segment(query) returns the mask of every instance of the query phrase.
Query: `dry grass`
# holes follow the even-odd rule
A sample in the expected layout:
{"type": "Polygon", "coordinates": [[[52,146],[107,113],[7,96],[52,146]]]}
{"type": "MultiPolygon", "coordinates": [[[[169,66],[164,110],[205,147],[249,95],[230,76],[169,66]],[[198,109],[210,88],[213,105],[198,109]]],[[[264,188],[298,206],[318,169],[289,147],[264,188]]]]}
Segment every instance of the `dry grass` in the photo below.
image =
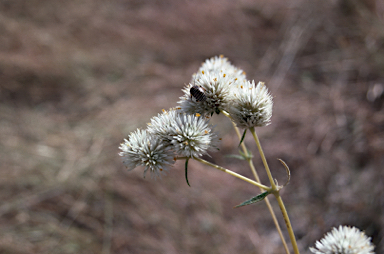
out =
{"type": "MultiPolygon", "coordinates": [[[[205,58],[222,53],[246,71],[249,78],[266,81],[275,98],[274,114],[271,126],[258,130],[273,172],[280,182],[285,182],[284,170],[275,158],[285,159],[292,171],[292,179],[283,194],[302,253],[334,225],[347,224],[359,227],[372,237],[378,253],[383,253],[384,203],[383,195],[384,133],[383,93],[384,83],[384,7],[380,0],[363,1],[348,0],[308,2],[304,1],[257,1],[242,0],[221,2],[213,1],[97,1],[3,0],[0,7],[0,253],[284,253],[278,237],[264,204],[235,209],[231,207],[256,194],[255,189],[217,171],[191,163],[189,180],[191,188],[185,183],[182,163],[176,165],[169,175],[161,180],[142,179],[142,170],[126,172],[118,155],[118,145],[128,133],[144,125],[155,114],[176,104],[182,87],[205,58]]],[[[236,152],[236,139],[228,121],[219,115],[217,122],[223,135],[222,154],[213,154],[210,160],[251,177],[244,164],[222,155],[236,152]]],[[[247,139],[247,143],[256,155],[255,145],[247,139]]],[[[261,163],[257,155],[254,162],[261,170],[261,163]]]]}

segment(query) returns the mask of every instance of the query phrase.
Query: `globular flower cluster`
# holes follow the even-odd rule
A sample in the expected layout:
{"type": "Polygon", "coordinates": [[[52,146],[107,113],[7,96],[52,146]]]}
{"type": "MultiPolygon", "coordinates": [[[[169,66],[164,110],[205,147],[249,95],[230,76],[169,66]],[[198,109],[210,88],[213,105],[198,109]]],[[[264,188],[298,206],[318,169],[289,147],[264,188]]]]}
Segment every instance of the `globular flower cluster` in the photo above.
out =
{"type": "Polygon", "coordinates": [[[370,237],[367,237],[363,232],[358,229],[354,227],[346,226],[339,226],[339,228],[333,228],[332,231],[327,233],[324,238],[316,242],[315,248],[311,247],[310,251],[315,254],[374,254],[374,246],[371,241],[370,237]]]}
{"type": "Polygon", "coordinates": [[[200,75],[204,73],[222,73],[228,75],[228,77],[234,80],[238,79],[239,80],[245,80],[246,76],[244,71],[236,67],[229,62],[227,58],[226,58],[222,55],[218,56],[216,56],[206,60],[199,69],[197,73],[191,78],[195,79],[195,75],[200,75]]]}
{"type": "Polygon", "coordinates": [[[229,76],[225,73],[217,72],[208,72],[202,71],[200,74],[196,75],[194,81],[183,88],[184,95],[179,102],[182,110],[189,114],[198,113],[205,116],[210,116],[214,113],[220,113],[220,111],[225,110],[228,106],[231,101],[231,86],[234,82],[234,79],[229,76]],[[191,93],[191,88],[194,86],[201,88],[205,96],[205,100],[201,101],[197,101],[191,93]]]}
{"type": "Polygon", "coordinates": [[[163,143],[159,137],[155,135],[151,135],[147,130],[141,130],[139,129],[134,132],[130,134],[128,138],[120,145],[120,155],[123,156],[123,163],[130,171],[138,166],[145,166],[144,176],[149,169],[152,176],[160,176],[164,171],[168,170],[168,167],[174,163],[174,154],[171,148],[163,143]]]}
{"type": "Polygon", "coordinates": [[[244,128],[261,127],[269,124],[272,114],[272,109],[273,103],[272,98],[263,82],[259,82],[256,86],[254,81],[248,81],[244,71],[235,67],[225,58],[216,56],[204,62],[197,73],[193,75],[191,82],[183,88],[184,95],[180,99],[179,103],[182,110],[189,114],[198,113],[207,116],[211,116],[215,113],[218,114],[223,111],[228,112],[237,127],[244,128]],[[191,92],[191,87],[198,87],[204,94],[204,100],[196,100],[191,92]]]}
{"type": "Polygon", "coordinates": [[[265,126],[269,124],[272,114],[272,107],[273,105],[272,98],[263,82],[259,82],[256,86],[254,82],[247,81],[242,84],[238,84],[232,96],[234,97],[233,102],[228,109],[228,111],[236,125],[241,128],[248,128],[265,126]]]}
{"type": "Polygon", "coordinates": [[[193,158],[198,158],[207,153],[208,150],[217,149],[218,141],[218,135],[213,131],[213,127],[208,124],[208,119],[198,114],[193,115],[184,113],[176,109],[172,109],[168,111],[164,110],[162,114],[152,118],[148,128],[149,132],[161,138],[164,143],[172,147],[175,152],[178,156],[193,158]]]}
{"type": "Polygon", "coordinates": [[[168,111],[163,110],[163,113],[152,118],[146,130],[137,130],[129,135],[120,146],[121,152],[118,154],[123,157],[123,162],[130,171],[139,166],[145,166],[144,176],[149,169],[152,177],[157,177],[169,170],[169,168],[175,161],[175,157],[181,157],[196,158],[208,153],[208,150],[216,149],[218,142],[218,136],[213,130],[213,126],[209,125],[209,120],[199,115],[189,115],[177,109],[171,109],[168,111]]]}
{"type": "Polygon", "coordinates": [[[198,72],[193,75],[191,82],[182,89],[185,95],[181,97],[179,103],[183,111],[190,114],[197,113],[208,116],[212,115],[214,113],[219,113],[223,110],[226,110],[231,101],[231,97],[233,84],[241,80],[242,81],[246,80],[246,76],[244,71],[232,65],[228,60],[222,56],[215,56],[205,61],[199,69],[198,72]],[[191,88],[196,86],[201,88],[205,95],[205,101],[196,101],[191,93],[191,88]]]}
{"type": "Polygon", "coordinates": [[[227,59],[220,55],[206,60],[192,78],[191,82],[182,89],[184,95],[180,97],[179,106],[152,118],[146,130],[138,130],[130,134],[120,146],[120,154],[123,158],[123,162],[130,170],[138,166],[145,166],[144,176],[148,169],[153,177],[159,176],[170,168],[177,157],[197,158],[205,154],[210,150],[218,148],[218,135],[213,131],[213,127],[208,124],[208,119],[215,113],[225,112],[229,114],[233,122],[239,127],[248,128],[264,126],[269,124],[272,113],[272,98],[264,84],[260,82],[256,85],[254,81],[247,81],[245,72],[231,64],[227,59]]]}

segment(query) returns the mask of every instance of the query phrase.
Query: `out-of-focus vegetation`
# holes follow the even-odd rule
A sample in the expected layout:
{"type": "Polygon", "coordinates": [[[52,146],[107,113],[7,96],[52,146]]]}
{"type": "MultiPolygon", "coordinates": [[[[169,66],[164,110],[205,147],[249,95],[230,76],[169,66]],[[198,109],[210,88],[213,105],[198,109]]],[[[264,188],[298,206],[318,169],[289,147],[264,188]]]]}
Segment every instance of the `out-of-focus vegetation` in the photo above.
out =
{"type": "MultiPolygon", "coordinates": [[[[384,253],[384,217],[384,110],[384,5],[381,0],[271,1],[190,1],[84,0],[62,1],[36,0],[2,0],[0,7],[0,253],[283,253],[282,246],[264,203],[236,209],[232,207],[259,193],[257,189],[218,171],[191,162],[189,173],[190,188],[185,182],[182,164],[177,164],[166,177],[160,180],[143,179],[141,168],[127,173],[117,154],[119,142],[138,126],[144,128],[150,117],[176,104],[182,88],[203,60],[214,55],[224,54],[236,65],[245,70],[249,79],[265,81],[274,96],[274,112],[271,126],[257,130],[274,175],[282,184],[285,180],[285,170],[275,158],[283,158],[291,168],[292,181],[282,192],[302,253],[333,226],[348,224],[360,228],[373,238],[377,253],[384,253]]],[[[223,137],[221,153],[213,153],[209,160],[251,177],[245,164],[223,155],[237,152],[237,139],[230,123],[221,115],[215,121],[223,137]]],[[[261,175],[265,179],[260,158],[255,156],[254,161],[261,175]]],[[[246,138],[247,145],[257,154],[254,144],[246,138]]]]}

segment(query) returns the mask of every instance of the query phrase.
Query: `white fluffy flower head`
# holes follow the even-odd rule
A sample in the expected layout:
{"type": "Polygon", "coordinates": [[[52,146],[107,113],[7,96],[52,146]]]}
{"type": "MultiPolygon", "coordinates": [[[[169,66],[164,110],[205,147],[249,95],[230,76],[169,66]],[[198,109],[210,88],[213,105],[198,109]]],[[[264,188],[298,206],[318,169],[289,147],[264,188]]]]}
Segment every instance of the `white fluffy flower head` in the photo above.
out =
{"type": "Polygon", "coordinates": [[[370,240],[370,237],[368,237],[362,232],[358,229],[354,227],[344,226],[339,226],[339,228],[333,228],[332,231],[327,233],[324,238],[316,242],[316,247],[314,248],[310,247],[310,251],[315,254],[374,254],[374,247],[370,240]]]}
{"type": "Polygon", "coordinates": [[[197,74],[194,75],[193,79],[198,75],[199,75],[204,72],[207,73],[213,72],[220,73],[225,73],[230,78],[234,80],[236,79],[239,80],[244,80],[246,79],[246,75],[244,71],[234,66],[222,55],[218,56],[216,56],[206,60],[199,69],[197,73],[197,74]]]}
{"type": "Polygon", "coordinates": [[[205,116],[210,115],[214,113],[218,113],[222,110],[227,109],[230,98],[231,86],[238,80],[229,77],[226,73],[216,72],[206,72],[202,71],[199,75],[195,75],[195,80],[187,85],[183,88],[184,96],[179,98],[182,100],[178,102],[180,105],[183,111],[189,114],[193,114],[198,113],[205,116]],[[201,88],[206,98],[202,101],[197,101],[191,94],[191,89],[193,86],[201,88]]]}
{"type": "Polygon", "coordinates": [[[123,163],[130,171],[138,166],[145,166],[144,176],[149,169],[152,177],[160,176],[175,162],[174,158],[174,154],[171,148],[166,145],[160,138],[147,132],[146,130],[142,130],[138,129],[130,134],[119,147],[123,151],[118,154],[123,157],[123,163]]]}
{"type": "Polygon", "coordinates": [[[241,82],[232,88],[232,103],[228,109],[229,113],[234,121],[238,127],[243,128],[261,127],[269,124],[272,115],[272,111],[273,103],[272,98],[263,82],[259,82],[255,87],[255,82],[245,81],[246,82],[241,82]]]}
{"type": "Polygon", "coordinates": [[[218,140],[218,136],[213,130],[213,126],[210,126],[207,118],[199,115],[200,114],[194,115],[186,114],[176,109],[172,109],[168,111],[164,110],[162,114],[152,118],[148,128],[149,132],[160,137],[165,142],[169,144],[169,145],[177,155],[185,157],[199,157],[207,153],[208,150],[212,150],[217,148],[218,140]]]}
{"type": "Polygon", "coordinates": [[[174,147],[176,153],[182,156],[191,157],[200,157],[208,151],[217,147],[218,138],[216,134],[208,124],[208,121],[204,117],[196,115],[181,114],[175,119],[175,123],[173,131],[171,134],[172,138],[171,142],[174,147]]]}
{"type": "Polygon", "coordinates": [[[167,111],[163,109],[161,114],[157,114],[159,115],[151,118],[150,123],[148,123],[148,129],[149,133],[153,134],[161,138],[165,143],[166,141],[169,145],[171,140],[170,133],[173,132],[176,117],[180,114],[183,113],[179,110],[180,109],[172,108],[171,109],[167,111]]]}

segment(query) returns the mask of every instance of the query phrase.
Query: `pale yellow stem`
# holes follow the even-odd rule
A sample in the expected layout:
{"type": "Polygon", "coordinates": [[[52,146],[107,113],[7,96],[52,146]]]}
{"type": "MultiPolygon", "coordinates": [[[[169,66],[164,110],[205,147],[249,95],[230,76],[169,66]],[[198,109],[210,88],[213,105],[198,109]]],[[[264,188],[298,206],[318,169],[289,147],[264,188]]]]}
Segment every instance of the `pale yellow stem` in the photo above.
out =
{"type": "MultiPolygon", "coordinates": [[[[283,235],[282,231],[275,214],[273,209],[267,196],[265,200],[267,206],[273,220],[276,228],[280,237],[285,250],[287,254],[290,254],[290,252],[287,244],[283,235]]],[[[252,159],[250,158],[249,157],[248,151],[243,141],[241,145],[243,152],[248,159],[247,160],[253,174],[257,182],[261,182],[253,163],[252,159]]],[[[240,141],[241,139],[241,135],[235,123],[232,120],[232,123],[239,139],[240,141]]],[[[227,113],[228,112],[222,111],[224,115],[225,115],[230,118],[232,117],[227,113]]]]}
{"type": "MultiPolygon", "coordinates": [[[[280,237],[285,250],[287,254],[290,254],[290,252],[286,241],[284,237],[280,226],[275,213],[269,200],[267,196],[264,200],[271,215],[273,221],[280,237]]],[[[242,141],[241,145],[243,152],[248,159],[247,160],[253,174],[257,182],[261,182],[252,160],[249,156],[248,151],[244,143],[242,141]]],[[[241,135],[236,125],[232,122],[235,130],[240,141],[241,135]]]]}
{"type": "Polygon", "coordinates": [[[275,198],[276,198],[280,208],[285,221],[292,246],[295,254],[300,254],[297,244],[295,236],[291,225],[289,217],[279,192],[275,192],[277,193],[274,193],[275,198]]]}
{"type": "Polygon", "coordinates": [[[254,127],[250,128],[249,129],[253,136],[259,151],[262,161],[268,176],[268,178],[270,182],[271,186],[274,191],[276,191],[278,190],[276,185],[273,179],[267,162],[263,151],[259,140],[254,128],[254,127]]]}
{"type": "MultiPolygon", "coordinates": [[[[264,200],[271,215],[273,221],[280,237],[284,248],[287,254],[290,254],[290,252],[286,241],[284,237],[280,226],[275,213],[269,200],[267,196],[264,200]]],[[[257,182],[261,183],[260,179],[255,168],[252,160],[249,156],[248,151],[244,143],[242,141],[241,145],[243,152],[247,159],[248,163],[255,178],[257,182]]],[[[239,131],[239,130],[234,122],[232,122],[233,126],[240,141],[241,139],[241,135],[239,131]]],[[[226,112],[224,111],[223,113],[230,118],[230,115],[226,112]]],[[[262,189],[259,190],[263,191],[262,189]]]]}
{"type": "Polygon", "coordinates": [[[195,160],[200,162],[204,164],[215,168],[229,174],[238,178],[242,180],[252,184],[264,190],[269,192],[272,189],[262,184],[252,180],[239,174],[227,169],[217,165],[209,162],[200,158],[192,158],[195,160]]]}
{"type": "Polygon", "coordinates": [[[279,192],[279,188],[275,183],[273,179],[264,154],[260,143],[257,135],[254,128],[250,128],[250,130],[255,140],[257,146],[265,168],[270,182],[273,190],[273,193],[278,202],[278,204],[280,208],[287,228],[292,246],[295,254],[299,254],[299,252],[297,244],[290,220],[287,212],[279,192]]]}

